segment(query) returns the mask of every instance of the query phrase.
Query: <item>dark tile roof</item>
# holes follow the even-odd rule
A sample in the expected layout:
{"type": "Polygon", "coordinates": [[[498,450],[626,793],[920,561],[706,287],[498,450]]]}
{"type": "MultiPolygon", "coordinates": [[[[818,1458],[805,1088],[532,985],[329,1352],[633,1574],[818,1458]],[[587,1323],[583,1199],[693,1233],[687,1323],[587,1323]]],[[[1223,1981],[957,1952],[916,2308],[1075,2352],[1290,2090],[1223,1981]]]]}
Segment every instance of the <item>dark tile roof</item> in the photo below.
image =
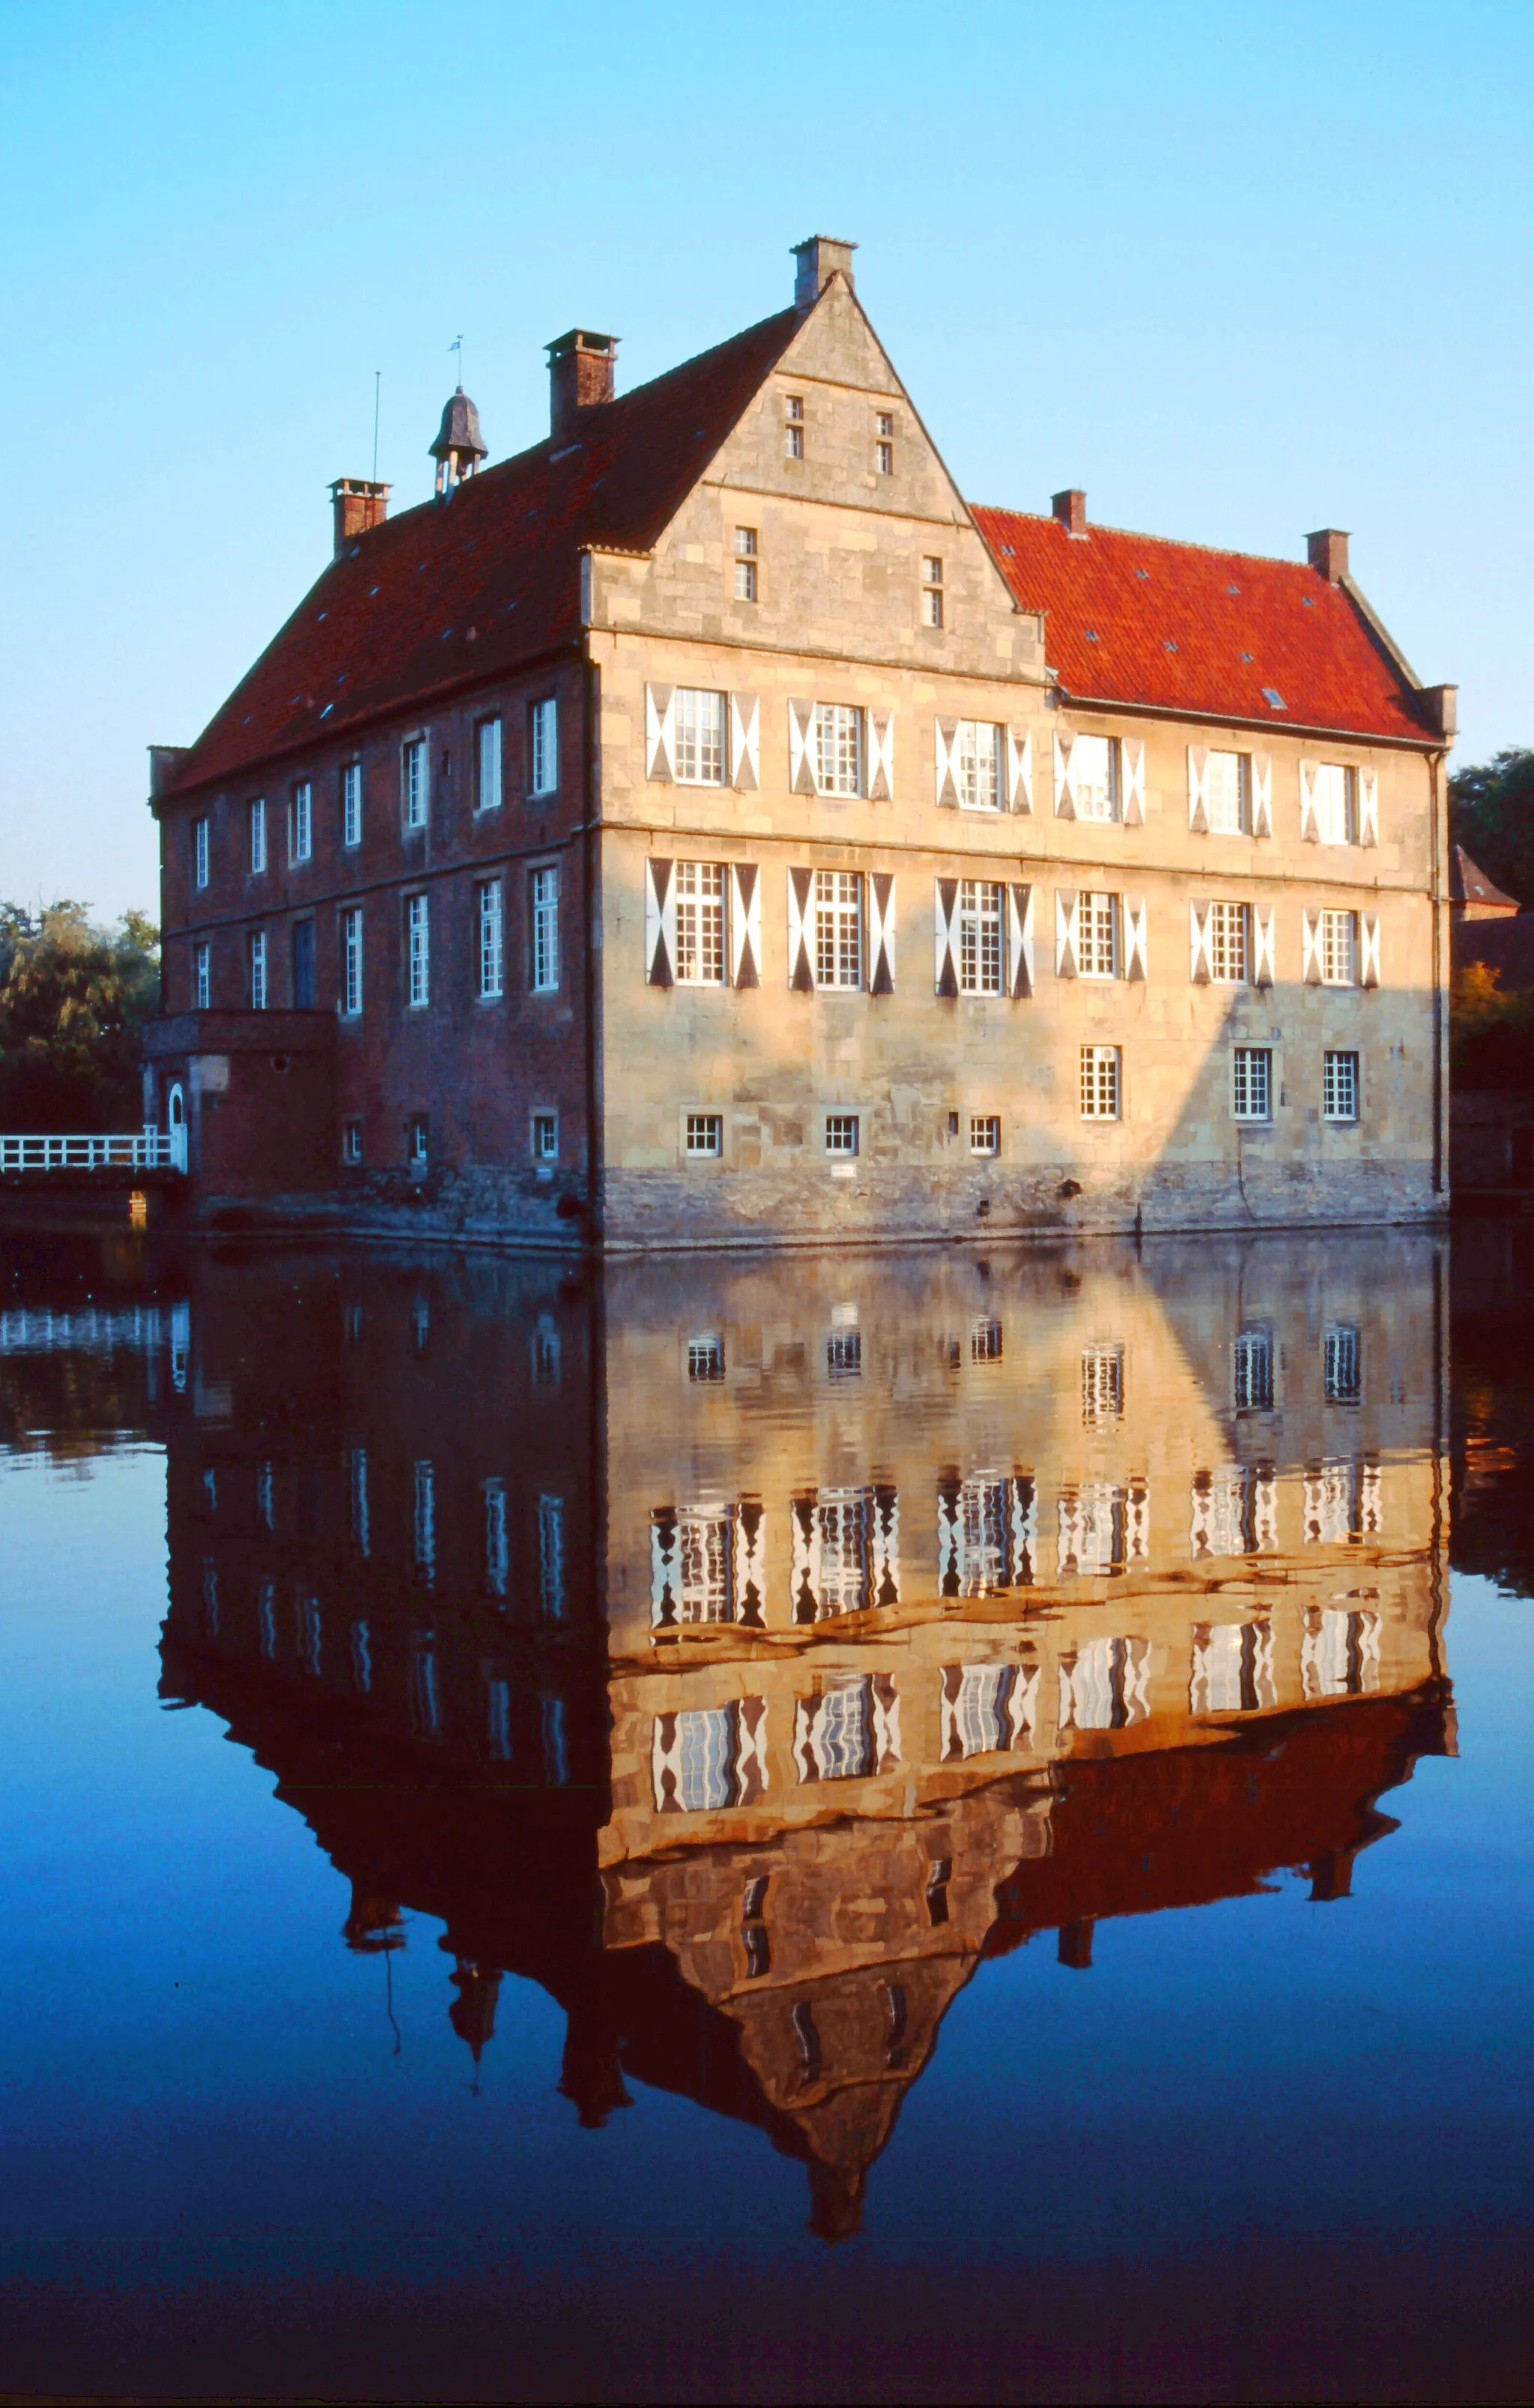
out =
{"type": "Polygon", "coordinates": [[[465,681],[499,675],[578,635],[580,550],[590,543],[642,552],[654,543],[803,322],[789,308],[623,396],[584,412],[573,440],[557,446],[547,440],[465,482],[449,500],[420,505],[365,535],[351,552],[331,565],[173,772],[164,796],[230,780],[278,754],[465,681]]]}
{"type": "Polygon", "coordinates": [[[1403,674],[1344,591],[1304,565],[1215,550],[1097,525],[1073,538],[1059,520],[974,505],[974,516],[1020,606],[1046,613],[1045,654],[1069,695],[1211,717],[1428,742],[1433,731],[1403,674]],[[1272,706],[1265,688],[1282,697],[1283,709],[1272,706]]]}
{"type": "Polygon", "coordinates": [[[1456,844],[1451,848],[1449,886],[1451,901],[1497,907],[1512,912],[1520,909],[1516,899],[1496,886],[1461,846],[1456,844]]]}

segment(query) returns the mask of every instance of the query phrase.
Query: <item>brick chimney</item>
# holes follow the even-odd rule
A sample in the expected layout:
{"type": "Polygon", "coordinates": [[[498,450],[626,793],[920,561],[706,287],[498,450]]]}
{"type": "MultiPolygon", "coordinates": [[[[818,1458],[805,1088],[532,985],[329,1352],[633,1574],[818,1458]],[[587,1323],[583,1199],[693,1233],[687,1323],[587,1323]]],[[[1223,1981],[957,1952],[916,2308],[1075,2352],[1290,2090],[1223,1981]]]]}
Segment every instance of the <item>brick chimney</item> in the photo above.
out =
{"type": "Polygon", "coordinates": [[[341,478],[329,487],[333,503],[335,556],[339,557],[360,536],[386,520],[391,486],[387,483],[341,478]]]}
{"type": "Polygon", "coordinates": [[[1086,494],[1082,489],[1064,489],[1052,496],[1052,512],[1068,533],[1074,536],[1086,535],[1086,494]]]}
{"type": "Polygon", "coordinates": [[[551,378],[551,435],[554,443],[573,437],[581,410],[614,398],[614,369],[618,337],[574,328],[547,346],[551,378]]]}
{"type": "Polygon", "coordinates": [[[1332,528],[1324,528],[1310,533],[1306,538],[1309,566],[1334,585],[1347,576],[1349,568],[1349,533],[1332,528]]]}
{"type": "Polygon", "coordinates": [[[817,235],[793,247],[796,263],[795,308],[802,311],[812,307],[834,275],[841,273],[850,291],[855,290],[851,258],[858,244],[817,235]]]}

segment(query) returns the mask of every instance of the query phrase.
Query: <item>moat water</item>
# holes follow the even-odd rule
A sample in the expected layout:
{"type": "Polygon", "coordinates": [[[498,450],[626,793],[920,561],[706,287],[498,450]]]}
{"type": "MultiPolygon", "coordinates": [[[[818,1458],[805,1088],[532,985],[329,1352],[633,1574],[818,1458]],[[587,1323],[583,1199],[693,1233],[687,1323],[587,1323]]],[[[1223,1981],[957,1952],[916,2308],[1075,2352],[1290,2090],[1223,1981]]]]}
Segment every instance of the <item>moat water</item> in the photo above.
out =
{"type": "Polygon", "coordinates": [[[1,2380],[7,2393],[764,2400],[1527,2397],[1534,2385],[1534,1228],[1486,1223],[1446,1233],[1262,1238],[857,1258],[652,1260],[589,1274],[559,1264],[7,1237],[0,1253],[1,2380]]]}

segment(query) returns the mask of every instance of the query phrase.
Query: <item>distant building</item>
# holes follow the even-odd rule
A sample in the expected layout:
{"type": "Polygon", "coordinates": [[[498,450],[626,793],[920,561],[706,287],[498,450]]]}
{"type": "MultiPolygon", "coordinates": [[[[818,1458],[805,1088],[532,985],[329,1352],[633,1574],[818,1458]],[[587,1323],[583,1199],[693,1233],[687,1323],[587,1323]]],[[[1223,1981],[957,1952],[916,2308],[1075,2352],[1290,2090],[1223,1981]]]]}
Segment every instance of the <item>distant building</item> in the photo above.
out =
{"type": "Polygon", "coordinates": [[[1039,516],[966,503],[854,295],[851,245],[818,236],[799,246],[793,306],[625,396],[615,394],[615,338],[576,328],[552,345],[549,437],[490,467],[475,408],[460,391],[443,412],[434,499],[390,520],[387,486],[344,479],[333,488],[335,559],[194,745],[152,755],[162,841],[166,1015],[151,1037],[149,1110],[186,1127],[198,1208],[317,1214],[337,1225],[620,1246],[1424,1217],[1446,1202],[1447,756],[1455,689],[1422,686],[1355,583],[1342,532],[1312,533],[1301,566],[1102,528],[1072,488],[1039,516]]]}

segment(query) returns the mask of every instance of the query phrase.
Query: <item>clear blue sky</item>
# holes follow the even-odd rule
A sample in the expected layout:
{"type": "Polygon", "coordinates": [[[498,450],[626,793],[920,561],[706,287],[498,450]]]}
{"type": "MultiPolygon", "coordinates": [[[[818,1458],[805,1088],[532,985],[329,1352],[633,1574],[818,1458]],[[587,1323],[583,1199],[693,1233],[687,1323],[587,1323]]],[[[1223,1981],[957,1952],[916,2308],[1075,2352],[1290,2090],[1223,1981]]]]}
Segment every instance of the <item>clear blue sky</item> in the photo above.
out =
{"type": "Polygon", "coordinates": [[[1463,762],[1534,737],[1530,657],[1534,8],[1522,0],[1248,7],[867,5],[430,7],[406,0],[101,5],[15,0],[0,7],[0,896],[79,895],[108,912],[156,896],[144,746],[191,740],[326,560],[328,480],[370,470],[374,368],[383,370],[380,468],[401,504],[424,496],[457,333],[493,458],[522,448],[546,424],[544,342],[575,322],[618,333],[622,383],[635,383],[786,302],[792,241],[817,230],[858,239],[859,293],[968,495],[1033,509],[1072,482],[1106,522],[1298,557],[1310,526],[1350,527],[1358,576],[1425,679],[1460,681],[1463,762]]]}

